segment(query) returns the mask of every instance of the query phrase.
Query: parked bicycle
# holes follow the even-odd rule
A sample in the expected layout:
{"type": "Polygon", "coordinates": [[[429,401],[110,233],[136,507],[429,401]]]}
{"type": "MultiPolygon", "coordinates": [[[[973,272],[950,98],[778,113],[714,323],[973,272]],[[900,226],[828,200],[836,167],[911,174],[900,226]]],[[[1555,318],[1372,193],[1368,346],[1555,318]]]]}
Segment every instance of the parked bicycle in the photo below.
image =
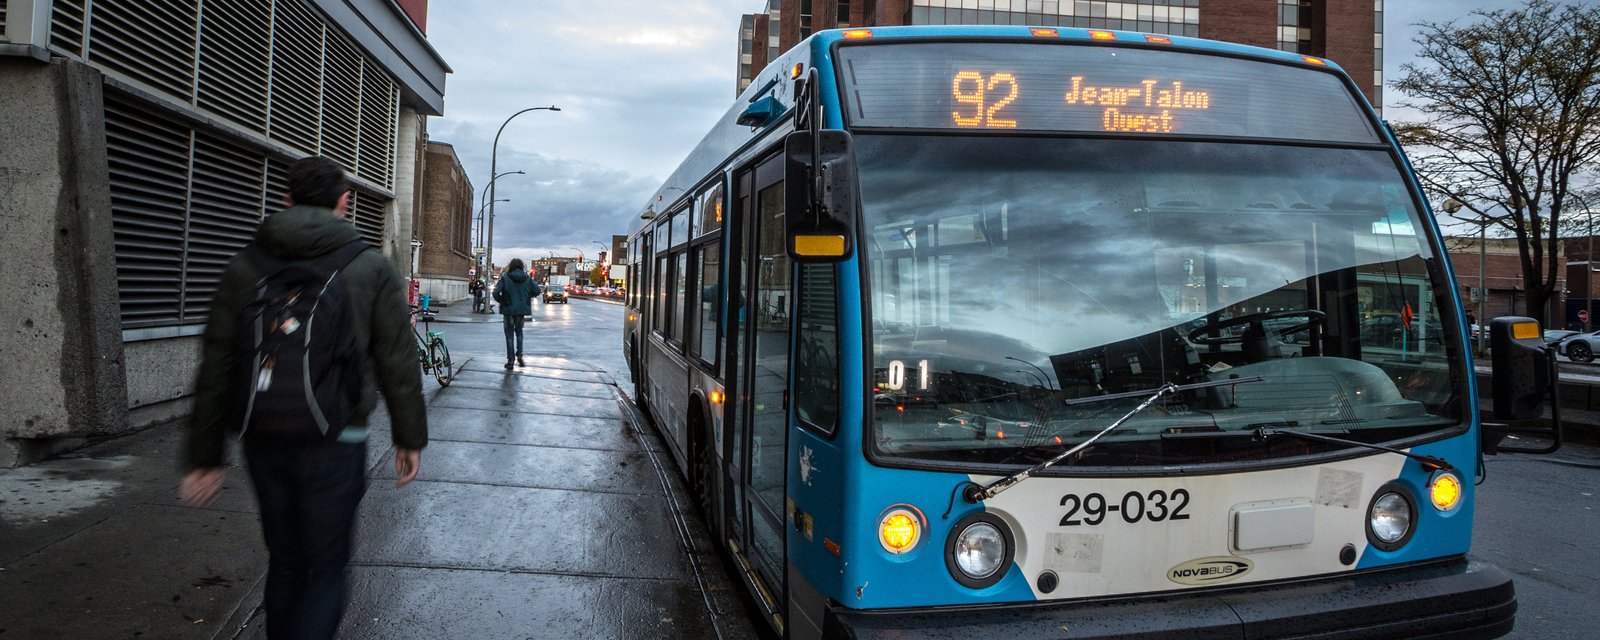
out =
{"type": "Polygon", "coordinates": [[[431,330],[431,322],[437,314],[431,310],[420,310],[413,306],[412,313],[420,319],[424,328],[419,332],[416,323],[411,323],[415,338],[422,370],[435,377],[441,386],[448,386],[452,379],[454,373],[448,349],[443,336],[444,332],[431,330]]]}

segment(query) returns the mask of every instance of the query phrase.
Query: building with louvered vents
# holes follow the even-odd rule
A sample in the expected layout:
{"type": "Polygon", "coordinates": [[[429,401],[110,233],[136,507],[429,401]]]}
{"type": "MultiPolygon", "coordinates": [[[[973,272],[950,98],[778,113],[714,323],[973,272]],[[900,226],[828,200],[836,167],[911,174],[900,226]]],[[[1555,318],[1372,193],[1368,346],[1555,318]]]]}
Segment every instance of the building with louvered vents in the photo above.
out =
{"type": "Polygon", "coordinates": [[[326,155],[345,165],[355,184],[351,218],[363,236],[410,273],[427,117],[441,115],[447,66],[424,36],[427,0],[0,0],[0,171],[0,273],[10,312],[0,339],[0,359],[25,365],[0,367],[0,465],[50,450],[63,439],[104,435],[186,414],[203,324],[224,265],[249,239],[261,219],[282,208],[289,162],[307,155],[326,155]]]}

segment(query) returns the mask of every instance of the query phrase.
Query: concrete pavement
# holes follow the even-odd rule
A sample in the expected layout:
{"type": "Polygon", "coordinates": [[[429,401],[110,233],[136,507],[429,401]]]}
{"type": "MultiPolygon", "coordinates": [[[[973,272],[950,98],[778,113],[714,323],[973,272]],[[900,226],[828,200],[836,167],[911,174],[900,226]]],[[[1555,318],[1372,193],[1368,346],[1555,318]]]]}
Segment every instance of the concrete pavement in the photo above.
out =
{"type": "MultiPolygon", "coordinates": [[[[570,309],[541,309],[530,330],[529,365],[507,372],[501,355],[484,349],[500,343],[499,317],[447,327],[459,373],[448,389],[425,377],[431,436],[416,483],[396,489],[386,415],[375,414],[369,449],[369,479],[352,570],[352,596],[341,638],[751,637],[753,632],[741,600],[653,430],[642,424],[615,375],[612,333],[577,342],[561,337],[619,313],[577,300],[570,309]]],[[[265,563],[252,491],[243,468],[231,468],[221,500],[207,508],[184,507],[176,500],[178,429],[166,426],[107,442],[37,466],[0,471],[0,638],[252,638],[262,635],[259,602],[265,563]]]]}

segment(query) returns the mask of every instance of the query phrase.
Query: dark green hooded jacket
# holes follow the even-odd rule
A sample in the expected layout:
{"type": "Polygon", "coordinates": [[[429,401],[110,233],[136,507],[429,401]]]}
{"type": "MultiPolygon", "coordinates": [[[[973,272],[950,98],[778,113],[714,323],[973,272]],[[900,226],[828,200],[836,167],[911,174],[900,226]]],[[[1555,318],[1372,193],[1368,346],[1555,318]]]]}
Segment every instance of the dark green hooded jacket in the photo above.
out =
{"type": "MultiPolygon", "coordinates": [[[[365,425],[381,390],[389,409],[394,446],[406,449],[423,449],[428,439],[419,363],[409,320],[406,282],[392,262],[375,249],[359,254],[340,274],[350,294],[356,343],[363,347],[366,370],[365,387],[351,424],[365,425]]],[[[236,432],[241,425],[227,424],[231,400],[227,384],[241,356],[237,351],[240,312],[260,276],[244,257],[237,255],[228,263],[214,298],[203,339],[203,348],[184,463],[188,469],[223,466],[227,432],[236,432]]],[[[272,215],[259,227],[254,241],[274,257],[284,260],[311,259],[360,239],[358,230],[323,207],[297,206],[272,215]]]]}
{"type": "Polygon", "coordinates": [[[532,314],[531,300],[541,293],[541,288],[533,281],[526,271],[519,269],[507,271],[497,284],[494,293],[494,299],[501,303],[500,314],[505,315],[520,315],[524,316],[532,314]]]}

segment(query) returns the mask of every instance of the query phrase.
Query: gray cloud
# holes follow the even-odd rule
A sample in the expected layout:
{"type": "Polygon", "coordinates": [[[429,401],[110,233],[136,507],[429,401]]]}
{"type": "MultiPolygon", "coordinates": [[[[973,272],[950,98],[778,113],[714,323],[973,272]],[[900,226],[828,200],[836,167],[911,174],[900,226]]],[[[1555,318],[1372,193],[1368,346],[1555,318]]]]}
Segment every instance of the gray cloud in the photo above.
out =
{"type": "Polygon", "coordinates": [[[706,0],[668,3],[649,0],[454,0],[432,4],[428,38],[454,70],[448,81],[445,116],[430,121],[430,138],[453,145],[475,187],[481,191],[490,177],[490,153],[496,131],[508,115],[530,106],[559,105],[561,112],[536,111],[518,117],[505,128],[499,143],[498,171],[527,171],[499,180],[497,194],[514,202],[496,204],[495,245],[548,253],[571,253],[564,247],[581,247],[587,254],[600,249],[589,244],[626,231],[645,201],[733,102],[738,20],[756,4],[745,0],[706,0]]]}

